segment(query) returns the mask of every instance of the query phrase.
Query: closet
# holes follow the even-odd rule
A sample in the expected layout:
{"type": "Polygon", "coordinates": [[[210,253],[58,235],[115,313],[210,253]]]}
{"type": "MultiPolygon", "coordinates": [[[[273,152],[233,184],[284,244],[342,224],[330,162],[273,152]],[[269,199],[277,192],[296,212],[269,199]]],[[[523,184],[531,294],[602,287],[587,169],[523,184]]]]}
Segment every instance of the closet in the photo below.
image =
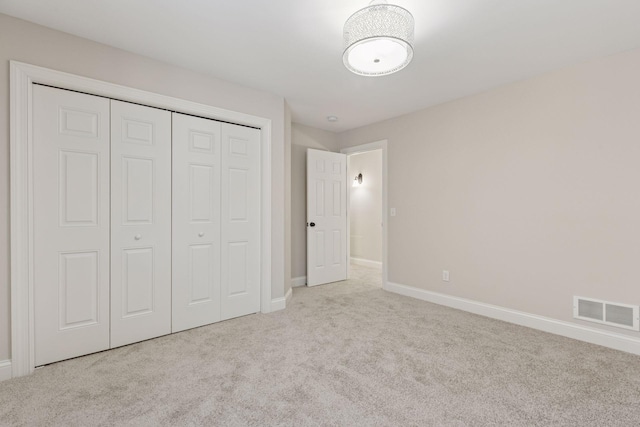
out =
{"type": "Polygon", "coordinates": [[[33,140],[33,242],[35,361],[38,366],[260,311],[260,130],[120,101],[38,85],[33,85],[33,140]]]}

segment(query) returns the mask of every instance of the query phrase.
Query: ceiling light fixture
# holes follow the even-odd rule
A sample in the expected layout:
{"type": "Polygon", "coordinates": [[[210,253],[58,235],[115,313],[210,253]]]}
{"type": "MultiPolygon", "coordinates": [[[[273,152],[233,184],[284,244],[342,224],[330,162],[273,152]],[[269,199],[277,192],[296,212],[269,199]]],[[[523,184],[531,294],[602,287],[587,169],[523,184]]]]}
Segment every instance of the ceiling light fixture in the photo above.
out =
{"type": "Polygon", "coordinates": [[[401,70],[409,64],[413,57],[414,19],[410,12],[399,6],[388,4],[386,0],[372,0],[368,6],[356,12],[347,19],[344,26],[344,35],[345,49],[343,55],[343,61],[346,68],[358,75],[367,76],[381,76],[391,74],[401,70]]]}
{"type": "Polygon", "coordinates": [[[331,116],[327,116],[327,120],[330,122],[336,122],[338,121],[338,117],[333,115],[329,115],[331,116]]]}

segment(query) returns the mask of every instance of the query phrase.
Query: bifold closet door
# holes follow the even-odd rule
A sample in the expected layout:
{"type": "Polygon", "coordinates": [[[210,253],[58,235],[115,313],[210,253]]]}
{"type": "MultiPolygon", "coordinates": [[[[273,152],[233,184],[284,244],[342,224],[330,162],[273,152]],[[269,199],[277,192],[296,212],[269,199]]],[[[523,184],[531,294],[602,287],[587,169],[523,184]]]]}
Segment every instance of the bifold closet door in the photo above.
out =
{"type": "Polygon", "coordinates": [[[171,112],[139,105],[112,100],[111,105],[111,348],[171,333],[171,112]]]}
{"type": "Polygon", "coordinates": [[[260,311],[260,130],[174,113],[173,120],[173,303],[172,328],[174,332],[260,311]]]}
{"type": "Polygon", "coordinates": [[[174,113],[172,134],[172,112],[34,84],[33,133],[35,356],[37,366],[131,343],[214,322],[257,312],[260,308],[260,130],[174,113]]]}
{"type": "Polygon", "coordinates": [[[173,112],[173,197],[172,228],[173,244],[172,331],[176,332],[220,321],[220,189],[221,167],[221,122],[180,114],[173,112]]]}
{"type": "Polygon", "coordinates": [[[108,349],[109,343],[109,99],[37,85],[33,89],[33,190],[34,282],[35,360],[36,366],[108,349]]]}
{"type": "Polygon", "coordinates": [[[221,226],[221,316],[223,320],[260,311],[260,193],[260,130],[231,124],[223,123],[222,130],[221,226]]]}

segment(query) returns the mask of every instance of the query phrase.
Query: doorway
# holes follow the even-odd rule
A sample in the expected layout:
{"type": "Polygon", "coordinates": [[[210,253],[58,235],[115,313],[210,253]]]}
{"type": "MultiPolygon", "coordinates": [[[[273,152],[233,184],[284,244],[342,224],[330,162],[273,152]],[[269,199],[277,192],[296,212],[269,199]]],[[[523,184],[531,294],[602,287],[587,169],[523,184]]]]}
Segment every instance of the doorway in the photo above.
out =
{"type": "Polygon", "coordinates": [[[347,233],[348,279],[360,280],[384,288],[386,284],[387,272],[386,268],[387,260],[387,175],[386,168],[387,140],[351,147],[341,150],[347,157],[347,196],[347,233]]]}

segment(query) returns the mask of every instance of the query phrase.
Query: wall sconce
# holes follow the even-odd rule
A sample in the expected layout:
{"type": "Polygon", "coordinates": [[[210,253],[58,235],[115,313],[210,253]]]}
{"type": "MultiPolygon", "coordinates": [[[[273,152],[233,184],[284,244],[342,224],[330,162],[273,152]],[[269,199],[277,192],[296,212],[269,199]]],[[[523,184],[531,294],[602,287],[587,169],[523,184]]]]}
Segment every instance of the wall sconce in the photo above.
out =
{"type": "Polygon", "coordinates": [[[359,173],[354,179],[353,186],[356,187],[361,185],[363,180],[363,176],[362,173],[359,173]]]}

